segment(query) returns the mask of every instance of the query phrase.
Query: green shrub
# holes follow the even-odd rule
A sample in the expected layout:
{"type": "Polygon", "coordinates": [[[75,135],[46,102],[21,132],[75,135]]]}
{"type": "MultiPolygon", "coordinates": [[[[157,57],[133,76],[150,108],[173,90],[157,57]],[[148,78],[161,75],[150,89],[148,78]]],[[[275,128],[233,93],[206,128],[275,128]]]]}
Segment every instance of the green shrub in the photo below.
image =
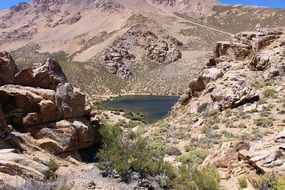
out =
{"type": "Polygon", "coordinates": [[[148,139],[142,137],[138,134],[131,132],[123,134],[120,128],[109,125],[105,125],[100,131],[103,138],[104,143],[104,147],[99,152],[99,157],[102,163],[105,168],[110,168],[116,169],[123,180],[128,181],[128,178],[131,171],[137,171],[142,177],[145,173],[153,176],[155,176],[163,173],[167,175],[170,180],[174,177],[174,170],[170,164],[163,162],[164,151],[160,150],[156,148],[151,144],[150,144],[148,139]]]}
{"type": "Polygon", "coordinates": [[[272,181],[272,189],[275,190],[284,190],[285,188],[285,177],[283,176],[275,176],[273,180],[272,181]]]}
{"type": "Polygon", "coordinates": [[[181,155],[177,157],[176,156],[176,161],[183,162],[181,163],[188,164],[200,164],[204,161],[208,154],[209,154],[207,150],[198,148],[194,148],[194,149],[181,155]]]}
{"type": "Polygon", "coordinates": [[[182,154],[180,150],[175,147],[171,146],[166,148],[166,153],[171,156],[173,155],[177,156],[182,154]]]}
{"type": "Polygon", "coordinates": [[[207,107],[208,107],[208,103],[205,103],[201,104],[199,107],[198,105],[197,111],[198,113],[202,113],[202,112],[206,111],[207,107]]]}
{"type": "Polygon", "coordinates": [[[185,165],[183,165],[178,169],[178,173],[176,178],[172,181],[172,185],[175,190],[219,190],[221,189],[220,184],[220,177],[215,167],[209,166],[205,166],[200,169],[196,167],[192,167],[185,165]]]}
{"type": "Polygon", "coordinates": [[[211,166],[206,166],[201,169],[197,169],[197,167],[193,172],[193,178],[197,185],[199,190],[220,190],[220,177],[218,172],[215,167],[211,166]]]}
{"type": "Polygon", "coordinates": [[[248,187],[247,180],[245,177],[242,177],[238,179],[238,184],[240,189],[244,189],[248,187]]]}
{"type": "Polygon", "coordinates": [[[59,166],[55,160],[54,159],[50,159],[47,164],[47,165],[51,171],[56,172],[54,171],[58,170],[59,166]]]}
{"type": "Polygon", "coordinates": [[[271,127],[273,124],[273,122],[271,118],[265,117],[260,117],[256,119],[255,122],[256,125],[261,127],[268,128],[266,127],[271,127]]]}
{"type": "Polygon", "coordinates": [[[275,89],[271,88],[268,88],[263,91],[263,96],[266,98],[272,97],[276,92],[275,89]]]}
{"type": "Polygon", "coordinates": [[[284,190],[285,188],[285,178],[284,176],[276,175],[273,172],[272,174],[262,175],[253,175],[248,177],[248,180],[254,188],[258,189],[262,189],[264,186],[271,187],[270,189],[275,190],[284,190]]]}
{"type": "Polygon", "coordinates": [[[123,114],[123,117],[125,117],[131,120],[144,122],[145,124],[144,114],[140,113],[131,112],[127,112],[123,114]]]}

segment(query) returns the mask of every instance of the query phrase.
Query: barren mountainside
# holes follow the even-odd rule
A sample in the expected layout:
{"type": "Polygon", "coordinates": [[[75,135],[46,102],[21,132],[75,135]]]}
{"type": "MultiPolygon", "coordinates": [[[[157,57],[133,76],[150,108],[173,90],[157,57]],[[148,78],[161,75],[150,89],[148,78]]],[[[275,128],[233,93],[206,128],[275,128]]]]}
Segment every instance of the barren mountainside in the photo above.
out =
{"type": "Polygon", "coordinates": [[[11,51],[16,61],[22,69],[35,63],[44,61],[47,57],[52,56],[62,59],[64,69],[71,81],[93,96],[95,91],[102,95],[120,94],[129,93],[180,94],[187,85],[184,81],[194,76],[202,66],[199,62],[209,55],[216,41],[227,39],[234,33],[246,30],[253,30],[260,27],[269,27],[284,26],[284,10],[250,7],[222,5],[214,1],[150,1],[141,0],[131,1],[125,0],[121,1],[111,0],[86,0],[82,1],[72,0],[67,1],[55,0],[37,1],[29,3],[22,3],[0,12],[0,34],[0,50],[11,51]],[[152,29],[158,28],[171,38],[175,38],[183,44],[178,52],[173,52],[171,44],[158,36],[155,43],[151,42],[151,47],[141,46],[147,50],[138,51],[134,42],[145,37],[143,33],[132,35],[126,35],[133,26],[138,24],[152,25],[149,31],[153,32],[156,37],[159,33],[152,29]],[[121,38],[134,44],[127,48],[135,59],[125,59],[121,61],[113,61],[106,63],[102,56],[108,47],[112,47],[121,38]],[[81,73],[88,73],[85,81],[78,81],[81,73]],[[160,46],[166,42],[171,47],[164,47],[160,46]],[[171,76],[175,73],[179,73],[179,77],[171,76]],[[85,82],[91,83],[87,88],[85,82]],[[97,82],[91,79],[96,76],[97,82]],[[156,55],[149,56],[153,51],[156,55]],[[172,58],[177,56],[181,58],[172,58]]]}

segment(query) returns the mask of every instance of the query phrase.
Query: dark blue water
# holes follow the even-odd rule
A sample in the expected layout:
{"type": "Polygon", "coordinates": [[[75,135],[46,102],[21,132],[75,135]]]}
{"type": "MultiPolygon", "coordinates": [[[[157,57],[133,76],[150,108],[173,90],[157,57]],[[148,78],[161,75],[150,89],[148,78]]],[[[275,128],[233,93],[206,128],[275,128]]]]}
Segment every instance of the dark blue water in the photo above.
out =
{"type": "Polygon", "coordinates": [[[104,107],[108,108],[119,109],[126,111],[137,112],[143,113],[145,117],[145,120],[150,123],[153,122],[157,121],[162,118],[168,113],[178,100],[179,96],[144,96],[139,95],[135,96],[124,96],[116,98],[113,100],[109,101],[104,104],[104,107]]]}

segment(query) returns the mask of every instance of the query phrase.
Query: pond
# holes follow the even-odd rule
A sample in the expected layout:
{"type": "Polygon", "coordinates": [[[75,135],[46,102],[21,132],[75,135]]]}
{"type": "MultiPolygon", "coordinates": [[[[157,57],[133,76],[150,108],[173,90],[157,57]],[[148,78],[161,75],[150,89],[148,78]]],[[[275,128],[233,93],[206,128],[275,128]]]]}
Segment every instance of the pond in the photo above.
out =
{"type": "Polygon", "coordinates": [[[135,112],[143,113],[145,117],[145,120],[149,123],[155,122],[162,118],[168,113],[178,100],[180,98],[177,96],[165,96],[143,95],[133,95],[131,96],[124,96],[118,97],[114,99],[103,104],[105,108],[135,112]]]}

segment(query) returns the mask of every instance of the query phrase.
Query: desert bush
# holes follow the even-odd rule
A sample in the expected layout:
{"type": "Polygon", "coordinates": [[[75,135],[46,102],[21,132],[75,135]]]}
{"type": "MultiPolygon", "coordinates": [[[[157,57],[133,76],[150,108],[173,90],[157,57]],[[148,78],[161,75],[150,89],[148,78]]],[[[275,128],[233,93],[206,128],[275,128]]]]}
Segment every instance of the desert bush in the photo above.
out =
{"type": "Polygon", "coordinates": [[[266,98],[272,97],[276,92],[276,90],[272,88],[268,88],[263,91],[263,96],[266,98]]]}
{"type": "Polygon", "coordinates": [[[272,181],[272,189],[275,190],[284,190],[285,188],[285,177],[283,176],[274,176],[273,180],[272,181]]]}
{"type": "Polygon", "coordinates": [[[101,133],[103,137],[104,144],[103,148],[99,152],[99,157],[104,168],[111,168],[116,170],[124,181],[128,181],[130,176],[129,174],[133,171],[138,172],[142,176],[147,175],[155,176],[163,173],[168,175],[169,179],[173,178],[174,174],[173,168],[169,166],[169,164],[163,161],[164,151],[158,149],[151,144],[147,138],[143,138],[138,134],[131,132],[126,133],[128,134],[123,134],[120,128],[110,125],[106,125],[101,128],[101,133]]]}
{"type": "Polygon", "coordinates": [[[172,185],[175,190],[219,190],[221,189],[220,184],[220,177],[218,172],[215,167],[211,166],[205,166],[201,168],[198,168],[194,166],[193,167],[186,165],[182,165],[178,170],[178,174],[176,178],[172,181],[172,185]]]}
{"type": "Polygon", "coordinates": [[[238,184],[240,189],[244,189],[248,187],[247,180],[245,177],[240,177],[242,178],[238,178],[238,184]]]}
{"type": "Polygon", "coordinates": [[[284,190],[285,188],[285,177],[277,174],[271,173],[273,174],[259,175],[252,175],[248,177],[248,180],[254,188],[259,189],[265,189],[280,190],[284,190]]]}
{"type": "Polygon", "coordinates": [[[131,112],[127,112],[123,114],[123,117],[125,117],[131,120],[144,122],[145,124],[144,114],[140,113],[131,112]]]}
{"type": "Polygon", "coordinates": [[[183,162],[181,163],[188,164],[201,164],[207,156],[210,153],[207,150],[199,148],[194,148],[194,149],[181,155],[176,158],[176,161],[183,162]]]}
{"type": "Polygon", "coordinates": [[[162,187],[167,189],[192,190],[221,190],[219,185],[220,179],[218,173],[214,167],[206,166],[198,169],[195,165],[202,163],[204,159],[208,154],[206,150],[198,149],[194,149],[186,155],[181,155],[180,160],[185,163],[191,163],[191,167],[185,164],[177,170],[170,164],[163,160],[166,151],[160,148],[161,146],[151,143],[150,139],[142,137],[141,134],[130,132],[124,134],[120,128],[112,125],[105,124],[100,131],[103,138],[104,144],[101,150],[99,150],[100,165],[100,169],[104,169],[107,173],[111,173],[115,171],[120,175],[121,179],[127,182],[131,179],[132,172],[135,172],[139,174],[141,178],[148,176],[152,176],[162,187]]]}
{"type": "Polygon", "coordinates": [[[55,172],[59,167],[59,166],[55,159],[50,159],[47,164],[47,165],[51,171],[55,172]]]}
{"type": "Polygon", "coordinates": [[[256,119],[255,118],[255,123],[257,126],[264,127],[264,128],[271,127],[273,124],[273,122],[271,118],[265,117],[260,117],[256,119]]]}
{"type": "Polygon", "coordinates": [[[170,155],[170,156],[174,155],[177,156],[182,154],[180,150],[175,147],[171,146],[170,146],[166,148],[166,154],[170,155]]]}

